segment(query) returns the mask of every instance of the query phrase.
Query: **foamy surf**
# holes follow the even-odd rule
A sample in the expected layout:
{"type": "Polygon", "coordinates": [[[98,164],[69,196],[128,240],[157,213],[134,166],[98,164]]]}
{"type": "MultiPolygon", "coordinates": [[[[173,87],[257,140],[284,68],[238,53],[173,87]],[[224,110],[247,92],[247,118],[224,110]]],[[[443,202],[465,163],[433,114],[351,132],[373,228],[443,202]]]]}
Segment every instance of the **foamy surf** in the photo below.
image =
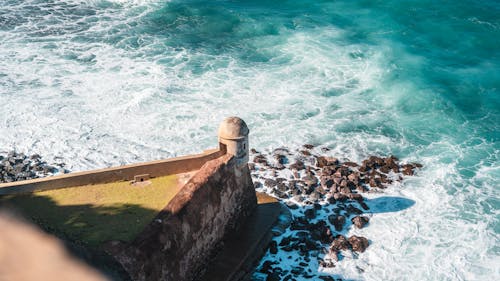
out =
{"type": "Polygon", "coordinates": [[[370,249],[359,255],[345,258],[326,272],[347,279],[374,280],[467,280],[500,279],[499,258],[499,170],[497,76],[498,58],[490,38],[496,38],[495,3],[443,5],[430,8],[413,1],[404,7],[399,2],[369,3],[339,1],[332,3],[300,1],[292,3],[264,4],[258,2],[98,1],[2,1],[0,11],[0,149],[42,154],[48,160],[61,156],[69,169],[75,171],[176,156],[200,151],[215,146],[217,125],[226,116],[239,115],[251,128],[250,144],[261,151],[286,146],[296,150],[304,143],[328,146],[335,157],[359,161],[370,155],[398,155],[403,161],[423,163],[425,168],[414,178],[386,189],[384,195],[403,197],[415,201],[415,205],[400,212],[373,214],[369,226],[357,232],[371,239],[370,249]],[[473,44],[464,38],[476,39],[473,44]]]}

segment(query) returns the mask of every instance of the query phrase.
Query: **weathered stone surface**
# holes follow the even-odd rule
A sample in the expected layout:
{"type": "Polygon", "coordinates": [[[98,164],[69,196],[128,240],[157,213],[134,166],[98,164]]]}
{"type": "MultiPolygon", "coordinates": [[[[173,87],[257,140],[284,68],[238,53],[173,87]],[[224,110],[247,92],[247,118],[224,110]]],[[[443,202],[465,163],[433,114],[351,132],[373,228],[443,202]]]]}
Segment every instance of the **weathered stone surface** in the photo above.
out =
{"type": "Polygon", "coordinates": [[[336,253],[341,250],[347,250],[350,248],[350,244],[346,237],[342,235],[337,235],[332,243],[330,247],[330,251],[333,253],[336,253]]]}
{"type": "Polygon", "coordinates": [[[351,246],[353,251],[360,252],[364,252],[368,246],[369,244],[367,238],[353,235],[354,236],[349,237],[348,239],[349,243],[351,246]]]}
{"type": "Polygon", "coordinates": [[[256,206],[256,197],[249,170],[246,166],[238,171],[231,155],[226,155],[220,158],[207,162],[198,172],[143,231],[135,240],[124,246],[122,250],[113,255],[123,266],[134,280],[142,281],[149,280],[191,280],[202,270],[214,248],[226,233],[239,227],[256,206]]]}
{"type": "Polygon", "coordinates": [[[352,223],[358,228],[362,228],[369,222],[369,218],[364,216],[355,216],[355,217],[351,219],[352,223]]]}

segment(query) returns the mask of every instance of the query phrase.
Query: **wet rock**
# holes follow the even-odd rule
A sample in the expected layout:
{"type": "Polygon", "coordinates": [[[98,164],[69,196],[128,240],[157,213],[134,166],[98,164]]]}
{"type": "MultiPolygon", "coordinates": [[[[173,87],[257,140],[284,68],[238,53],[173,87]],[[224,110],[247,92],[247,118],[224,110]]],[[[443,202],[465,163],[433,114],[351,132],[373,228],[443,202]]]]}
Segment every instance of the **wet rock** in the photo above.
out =
{"type": "Polygon", "coordinates": [[[318,178],[312,175],[305,175],[301,180],[308,186],[316,186],[318,183],[318,178]]]}
{"type": "Polygon", "coordinates": [[[365,210],[369,210],[369,209],[368,205],[364,202],[359,202],[360,206],[365,210]]]}
{"type": "Polygon", "coordinates": [[[332,243],[330,247],[330,252],[333,253],[337,253],[342,250],[346,250],[350,249],[351,245],[344,235],[337,235],[332,243]]]}
{"type": "Polygon", "coordinates": [[[359,165],[357,163],[353,162],[346,161],[348,162],[344,162],[343,165],[350,167],[358,167],[359,165]]]}
{"type": "Polygon", "coordinates": [[[268,273],[272,272],[273,268],[273,264],[274,266],[276,263],[269,260],[265,260],[263,264],[259,271],[263,273],[268,273]]]}
{"type": "Polygon", "coordinates": [[[273,272],[268,274],[266,280],[267,281],[281,281],[280,274],[280,272],[276,271],[273,272]]]}
{"type": "Polygon", "coordinates": [[[301,160],[296,160],[296,162],[290,165],[290,169],[300,171],[298,170],[302,170],[305,169],[305,165],[304,162],[300,161],[301,160]]]}
{"type": "Polygon", "coordinates": [[[270,253],[273,254],[277,254],[278,250],[278,246],[276,241],[272,240],[274,241],[271,241],[269,248],[270,253]]]}
{"type": "MultiPolygon", "coordinates": [[[[30,156],[22,153],[18,153],[14,151],[9,151],[6,156],[0,154],[0,182],[11,182],[23,180],[27,180],[52,175],[58,173],[59,169],[44,162],[38,154],[34,154],[30,156]]],[[[65,166],[62,162],[57,165],[61,168],[65,166]]],[[[64,169],[61,169],[61,172],[70,172],[64,169]]]]}
{"type": "Polygon", "coordinates": [[[350,195],[349,193],[349,199],[357,201],[358,203],[363,201],[364,199],[362,195],[360,194],[355,193],[351,193],[350,195]]]}
{"type": "Polygon", "coordinates": [[[349,237],[348,241],[351,246],[353,251],[360,252],[364,252],[369,245],[369,244],[368,240],[364,237],[357,236],[353,235],[354,236],[349,237]]]}
{"type": "Polygon", "coordinates": [[[346,212],[348,217],[349,216],[352,214],[354,214],[359,215],[363,213],[363,211],[350,204],[346,207],[346,212]]]}
{"type": "Polygon", "coordinates": [[[267,187],[274,187],[278,184],[277,183],[275,180],[271,179],[267,179],[264,181],[264,185],[267,187]]]}
{"type": "Polygon", "coordinates": [[[316,156],[316,166],[320,168],[327,166],[337,165],[339,160],[333,157],[318,156],[317,158],[316,156]]]}
{"type": "Polygon", "coordinates": [[[302,146],[306,149],[310,149],[309,150],[314,148],[314,145],[310,144],[305,144],[302,146]]]}
{"type": "Polygon", "coordinates": [[[369,222],[369,218],[364,216],[355,216],[355,217],[351,219],[352,223],[358,228],[362,228],[369,222]]]}
{"type": "Polygon", "coordinates": [[[308,219],[314,219],[316,216],[316,209],[312,208],[313,209],[307,209],[304,213],[305,217],[308,219]]]}
{"type": "Polygon", "coordinates": [[[304,150],[300,151],[301,154],[305,156],[311,156],[312,155],[310,151],[306,150],[304,150]]]}
{"type": "Polygon", "coordinates": [[[254,163],[262,164],[266,166],[268,165],[268,162],[265,156],[263,155],[256,155],[253,160],[254,163]]]}
{"type": "Polygon", "coordinates": [[[345,194],[339,193],[334,193],[333,196],[333,198],[337,201],[345,202],[348,198],[345,194]]]}
{"type": "Polygon", "coordinates": [[[290,201],[288,201],[285,203],[288,208],[292,210],[298,209],[299,207],[298,205],[290,201]]]}
{"type": "Polygon", "coordinates": [[[346,219],[344,216],[340,215],[329,215],[328,218],[329,221],[334,227],[337,232],[341,231],[345,223],[346,219]]]}

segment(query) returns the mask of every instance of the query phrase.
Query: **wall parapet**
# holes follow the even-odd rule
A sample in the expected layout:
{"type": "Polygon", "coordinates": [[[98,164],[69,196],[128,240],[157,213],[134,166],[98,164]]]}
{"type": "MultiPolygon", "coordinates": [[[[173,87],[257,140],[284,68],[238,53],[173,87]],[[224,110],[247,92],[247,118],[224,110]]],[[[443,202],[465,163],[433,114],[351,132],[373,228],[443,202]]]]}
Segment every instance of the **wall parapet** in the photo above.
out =
{"type": "Polygon", "coordinates": [[[133,164],[82,172],[78,172],[37,179],[0,184],[0,195],[24,193],[62,188],[76,186],[98,184],[120,181],[126,181],[133,180],[135,175],[148,174],[152,177],[157,177],[187,172],[196,170],[202,167],[206,162],[220,157],[227,152],[222,148],[207,150],[200,154],[179,157],[142,163],[133,164]]]}

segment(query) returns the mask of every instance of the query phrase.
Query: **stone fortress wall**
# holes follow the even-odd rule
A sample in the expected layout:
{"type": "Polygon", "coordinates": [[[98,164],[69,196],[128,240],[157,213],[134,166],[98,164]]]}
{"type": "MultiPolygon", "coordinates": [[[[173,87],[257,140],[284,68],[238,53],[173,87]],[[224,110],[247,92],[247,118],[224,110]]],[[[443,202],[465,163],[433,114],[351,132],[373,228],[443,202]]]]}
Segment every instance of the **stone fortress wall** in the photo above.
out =
{"type": "Polygon", "coordinates": [[[141,177],[155,177],[192,171],[197,171],[149,225],[131,242],[110,241],[103,246],[104,250],[120,263],[133,280],[167,280],[178,281],[195,279],[202,271],[227,234],[240,228],[258,205],[248,165],[248,128],[244,121],[236,117],[228,117],[219,127],[219,148],[206,151],[201,154],[144,163],[37,179],[4,184],[0,184],[0,195],[14,194],[117,181],[141,180],[141,177]]]}

